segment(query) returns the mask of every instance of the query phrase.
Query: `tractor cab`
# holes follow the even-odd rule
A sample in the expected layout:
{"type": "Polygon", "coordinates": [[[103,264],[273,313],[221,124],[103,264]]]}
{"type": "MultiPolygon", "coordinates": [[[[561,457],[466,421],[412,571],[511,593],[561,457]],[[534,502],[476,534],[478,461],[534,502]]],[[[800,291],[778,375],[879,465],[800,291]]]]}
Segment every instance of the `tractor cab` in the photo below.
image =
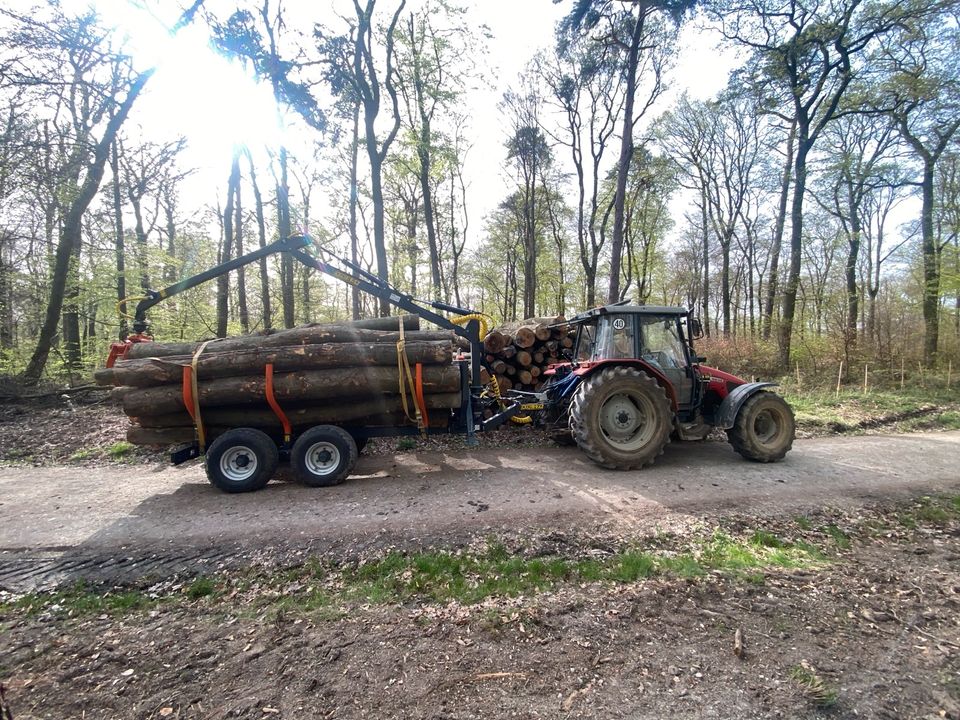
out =
{"type": "Polygon", "coordinates": [[[698,359],[693,350],[692,339],[700,336],[700,322],[685,309],[677,307],[628,305],[622,303],[593,309],[575,317],[570,321],[578,326],[574,362],[578,373],[590,372],[598,365],[612,362],[637,361],[671,387],[676,401],[678,414],[682,416],[698,405],[700,386],[696,365],[698,359]]]}

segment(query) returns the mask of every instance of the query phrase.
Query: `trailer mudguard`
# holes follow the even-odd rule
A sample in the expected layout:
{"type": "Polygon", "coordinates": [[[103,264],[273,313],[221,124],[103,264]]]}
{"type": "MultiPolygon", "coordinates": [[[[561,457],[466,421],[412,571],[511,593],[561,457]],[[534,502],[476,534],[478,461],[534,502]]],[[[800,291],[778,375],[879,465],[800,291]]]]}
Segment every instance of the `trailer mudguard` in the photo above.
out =
{"type": "Polygon", "coordinates": [[[713,424],[717,427],[725,430],[733,428],[740,409],[748,398],[767,387],[777,386],[777,383],[767,382],[755,382],[744,384],[736,387],[724,398],[716,412],[713,424]]]}

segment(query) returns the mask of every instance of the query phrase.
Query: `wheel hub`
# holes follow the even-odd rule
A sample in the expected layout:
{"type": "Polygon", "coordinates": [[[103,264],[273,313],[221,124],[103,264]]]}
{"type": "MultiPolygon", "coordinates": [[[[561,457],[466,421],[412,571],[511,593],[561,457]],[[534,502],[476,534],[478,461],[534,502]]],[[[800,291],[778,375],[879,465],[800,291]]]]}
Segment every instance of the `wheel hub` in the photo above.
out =
{"type": "Polygon", "coordinates": [[[245,446],[236,446],[226,451],[220,458],[220,470],[227,479],[237,482],[247,480],[256,472],[258,465],[256,454],[249,448],[245,446]]]}
{"type": "Polygon", "coordinates": [[[632,401],[628,396],[620,394],[610,397],[602,408],[600,420],[602,428],[609,437],[614,440],[627,440],[641,428],[645,420],[644,414],[632,401]]]}
{"type": "Polygon", "coordinates": [[[313,474],[321,476],[330,474],[336,471],[340,463],[340,453],[336,446],[328,442],[323,441],[314,444],[307,451],[305,455],[304,462],[307,470],[313,474]]]}

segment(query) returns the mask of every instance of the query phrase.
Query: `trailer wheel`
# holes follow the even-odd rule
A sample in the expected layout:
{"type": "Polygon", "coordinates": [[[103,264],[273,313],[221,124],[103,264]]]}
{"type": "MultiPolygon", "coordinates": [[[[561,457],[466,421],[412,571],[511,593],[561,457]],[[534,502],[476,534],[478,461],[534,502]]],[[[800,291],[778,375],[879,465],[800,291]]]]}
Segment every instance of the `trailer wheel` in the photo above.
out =
{"type": "Polygon", "coordinates": [[[737,453],[748,460],[765,463],[782,459],[791,448],[795,434],[795,420],[792,410],[785,400],[773,392],[759,392],[746,400],[736,418],[734,427],[727,431],[729,441],[737,453]]]}
{"type": "Polygon", "coordinates": [[[250,492],[263,488],[269,481],[277,467],[279,457],[278,448],[271,438],[260,430],[249,428],[240,428],[227,431],[211,443],[206,453],[206,470],[209,481],[220,490],[230,493],[250,492]]]}
{"type": "Polygon", "coordinates": [[[672,408],[665,392],[655,379],[639,369],[623,366],[601,369],[581,384],[571,403],[569,426],[571,434],[583,452],[592,460],[603,467],[622,470],[636,469],[652,463],[668,443],[672,425],[672,408]]]}
{"type": "Polygon", "coordinates": [[[291,452],[291,462],[301,480],[307,485],[313,487],[324,487],[340,484],[346,479],[356,462],[358,454],[357,445],[353,437],[339,426],[321,425],[309,429],[300,436],[295,443],[291,452]]]}

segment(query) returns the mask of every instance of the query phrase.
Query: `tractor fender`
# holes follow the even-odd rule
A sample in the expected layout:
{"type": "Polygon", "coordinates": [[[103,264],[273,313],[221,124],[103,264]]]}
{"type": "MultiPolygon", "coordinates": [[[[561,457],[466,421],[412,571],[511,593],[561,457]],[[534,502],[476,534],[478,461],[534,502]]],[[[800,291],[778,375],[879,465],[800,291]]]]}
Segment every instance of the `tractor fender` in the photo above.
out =
{"type": "Polygon", "coordinates": [[[737,386],[725,397],[716,411],[714,425],[718,428],[726,430],[733,428],[740,409],[747,399],[767,387],[777,386],[777,383],[767,382],[753,382],[737,386]]]}

